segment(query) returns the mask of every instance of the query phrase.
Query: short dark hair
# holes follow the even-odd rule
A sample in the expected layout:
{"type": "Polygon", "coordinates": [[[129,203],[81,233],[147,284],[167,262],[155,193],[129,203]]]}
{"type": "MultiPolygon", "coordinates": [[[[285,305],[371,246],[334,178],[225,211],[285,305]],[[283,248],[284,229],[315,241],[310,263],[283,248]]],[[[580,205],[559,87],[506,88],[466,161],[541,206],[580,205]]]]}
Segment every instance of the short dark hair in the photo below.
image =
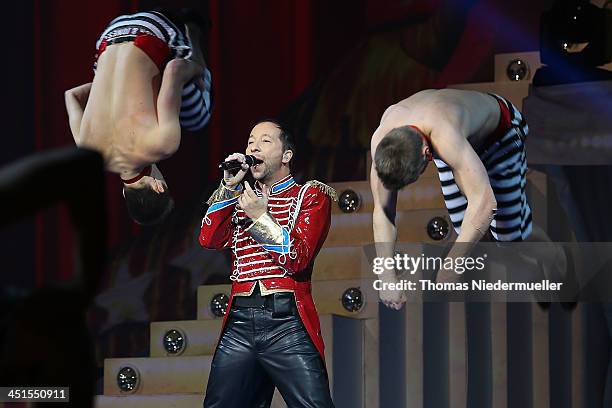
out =
{"type": "Polygon", "coordinates": [[[296,154],[296,148],[295,143],[291,134],[287,127],[278,120],[271,118],[262,118],[254,123],[254,125],[250,128],[253,128],[259,124],[267,122],[274,124],[280,131],[279,137],[282,143],[283,152],[290,150],[293,152],[293,158],[296,154]]]}
{"type": "Polygon", "coordinates": [[[374,158],[374,163],[378,176],[385,188],[392,190],[398,190],[416,181],[420,175],[422,170],[428,159],[422,154],[423,142],[421,135],[414,129],[408,126],[403,126],[391,130],[384,136],[377,147],[374,158]]]}
{"type": "Polygon", "coordinates": [[[124,188],[124,194],[129,215],[138,224],[146,226],[154,225],[162,222],[171,212],[174,207],[174,202],[167,188],[163,193],[156,193],[150,186],[142,188],[124,188]]]}

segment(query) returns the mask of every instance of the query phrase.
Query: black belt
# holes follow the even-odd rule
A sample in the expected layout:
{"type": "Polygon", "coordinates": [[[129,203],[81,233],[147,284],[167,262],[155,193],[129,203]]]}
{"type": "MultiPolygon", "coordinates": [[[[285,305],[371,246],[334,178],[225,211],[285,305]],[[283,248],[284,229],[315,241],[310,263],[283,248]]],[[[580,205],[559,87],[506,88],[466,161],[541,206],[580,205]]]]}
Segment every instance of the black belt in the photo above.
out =
{"type": "Polygon", "coordinates": [[[297,308],[293,292],[279,292],[264,296],[260,294],[258,287],[256,287],[254,293],[249,296],[235,296],[234,298],[232,307],[251,308],[259,308],[269,310],[273,312],[273,317],[280,317],[292,314],[296,314],[297,308]]]}
{"type": "Polygon", "coordinates": [[[258,293],[259,294],[253,294],[250,296],[236,296],[234,299],[234,306],[239,307],[262,308],[269,307],[267,308],[272,308],[274,299],[272,295],[264,296],[258,293]]]}
{"type": "Polygon", "coordinates": [[[133,42],[136,38],[136,36],[120,36],[122,37],[117,37],[107,40],[106,41],[106,46],[110,46],[110,45],[123,43],[128,42],[133,42]]]}

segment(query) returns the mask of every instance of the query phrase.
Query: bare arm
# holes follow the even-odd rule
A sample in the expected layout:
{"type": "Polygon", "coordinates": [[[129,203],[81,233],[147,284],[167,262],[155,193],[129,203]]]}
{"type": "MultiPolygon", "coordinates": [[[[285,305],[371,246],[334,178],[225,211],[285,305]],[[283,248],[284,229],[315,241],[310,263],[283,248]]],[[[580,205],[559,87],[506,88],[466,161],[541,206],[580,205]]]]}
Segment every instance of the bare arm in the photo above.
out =
{"type": "Polygon", "coordinates": [[[183,86],[198,74],[202,72],[202,68],[195,63],[187,60],[179,59],[174,59],[168,63],[164,69],[159,92],[157,99],[157,112],[158,126],[156,130],[153,134],[148,134],[141,138],[139,142],[142,151],[149,155],[152,161],[157,161],[168,157],[172,155],[178,150],[181,139],[181,128],[179,116],[180,112],[183,86]]]}
{"type": "Polygon", "coordinates": [[[393,256],[393,245],[396,241],[397,237],[397,232],[395,224],[396,208],[397,192],[386,190],[380,181],[373,164],[372,166],[370,178],[372,192],[374,201],[373,220],[373,229],[374,239],[376,243],[377,256],[389,257],[393,256]],[[392,244],[390,245],[382,245],[384,244],[392,244]]]}
{"type": "Polygon", "coordinates": [[[471,249],[475,243],[479,241],[489,228],[497,204],[489,180],[487,172],[479,157],[468,142],[465,137],[457,132],[455,127],[446,126],[437,128],[436,134],[432,132],[432,140],[438,135],[445,134],[437,138],[443,138],[443,143],[438,143],[437,150],[440,156],[452,169],[457,185],[468,201],[461,227],[461,231],[456,242],[467,243],[460,246],[454,245],[448,255],[450,258],[465,256],[471,249]]]}
{"type": "Polygon", "coordinates": [[[80,128],[84,110],[87,103],[92,83],[90,82],[71,89],[65,92],[65,102],[68,115],[70,128],[74,139],[78,146],[80,143],[80,128]]]}
{"type": "MultiPolygon", "coordinates": [[[[383,185],[378,176],[375,166],[375,153],[379,143],[383,136],[383,131],[380,126],[374,133],[371,144],[371,149],[372,163],[370,177],[370,181],[373,198],[374,207],[373,212],[373,229],[374,239],[377,244],[377,256],[393,256],[393,245],[378,245],[380,243],[394,244],[396,241],[397,233],[395,223],[397,196],[397,192],[387,190],[383,185]]],[[[389,107],[383,115],[383,119],[388,114],[389,107]]]]}
{"type": "MultiPolygon", "coordinates": [[[[397,239],[397,231],[395,223],[397,199],[397,192],[388,190],[384,187],[377,174],[374,163],[374,158],[379,139],[376,132],[372,139],[371,149],[373,162],[372,163],[370,178],[371,187],[374,205],[373,214],[373,231],[376,250],[376,256],[380,258],[392,258],[394,255],[395,244],[397,239]]],[[[381,300],[385,305],[394,309],[399,310],[406,299],[403,291],[397,290],[387,290],[383,288],[379,294],[381,300]]],[[[395,269],[385,269],[380,275],[380,279],[386,284],[398,282],[395,269]]]]}

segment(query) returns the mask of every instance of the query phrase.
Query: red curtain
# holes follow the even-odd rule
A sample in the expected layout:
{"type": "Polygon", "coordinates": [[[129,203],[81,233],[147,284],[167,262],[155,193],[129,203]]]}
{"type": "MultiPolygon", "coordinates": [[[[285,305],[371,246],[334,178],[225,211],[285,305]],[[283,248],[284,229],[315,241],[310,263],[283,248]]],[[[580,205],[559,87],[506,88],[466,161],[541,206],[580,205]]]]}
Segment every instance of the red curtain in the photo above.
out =
{"type": "Polygon", "coordinates": [[[276,115],[312,81],[311,6],[312,2],[275,0],[246,1],[211,0],[210,8],[213,21],[210,58],[213,71],[215,90],[215,103],[210,136],[209,173],[211,177],[218,178],[217,163],[230,153],[244,150],[251,124],[260,117],[276,115]]]}

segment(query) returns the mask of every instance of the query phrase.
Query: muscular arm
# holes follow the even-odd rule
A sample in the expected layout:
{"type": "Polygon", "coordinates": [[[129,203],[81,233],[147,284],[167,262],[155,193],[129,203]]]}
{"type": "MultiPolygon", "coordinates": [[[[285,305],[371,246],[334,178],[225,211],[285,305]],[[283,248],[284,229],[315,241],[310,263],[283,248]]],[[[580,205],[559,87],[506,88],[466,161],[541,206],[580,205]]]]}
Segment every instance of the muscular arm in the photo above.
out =
{"type": "MultiPolygon", "coordinates": [[[[385,133],[381,126],[374,133],[372,137],[371,148],[372,163],[370,177],[370,181],[373,198],[374,207],[373,212],[373,231],[376,248],[377,256],[382,257],[393,256],[393,245],[396,241],[397,233],[395,223],[397,196],[397,192],[387,190],[383,185],[379,178],[375,168],[375,155],[378,144],[385,133]],[[380,245],[385,242],[388,245],[380,245]]],[[[389,107],[383,115],[381,122],[383,121],[392,107],[389,107]]]]}
{"type": "Polygon", "coordinates": [[[84,110],[88,99],[92,83],[87,83],[71,89],[65,92],[65,102],[69,120],[70,129],[76,144],[79,145],[81,140],[80,135],[80,128],[84,110]]]}
{"type": "Polygon", "coordinates": [[[181,139],[181,127],[191,131],[197,130],[204,126],[210,119],[210,97],[212,82],[209,71],[203,71],[202,66],[190,60],[174,59],[167,64],[163,72],[157,102],[157,115],[158,125],[156,131],[143,137],[139,141],[142,151],[149,155],[152,161],[157,161],[171,156],[178,150],[181,139]],[[187,105],[186,111],[181,111],[182,102],[187,105]],[[183,102],[183,89],[187,91],[183,102]]]}
{"type": "Polygon", "coordinates": [[[391,191],[384,188],[377,175],[374,165],[372,165],[370,179],[372,192],[374,201],[373,220],[373,228],[374,240],[376,244],[377,257],[393,257],[393,245],[396,241],[397,237],[397,232],[395,224],[397,192],[391,191]]]}
{"type": "MultiPolygon", "coordinates": [[[[496,202],[486,170],[480,159],[464,136],[456,131],[456,127],[446,126],[440,126],[432,134],[432,139],[443,140],[436,145],[438,154],[452,169],[457,185],[468,201],[461,227],[461,231],[456,242],[476,244],[489,228],[496,206],[496,202]]],[[[460,246],[454,245],[447,256],[452,257],[465,256],[471,249],[473,245],[464,245],[460,246]]]]}
{"type": "MultiPolygon", "coordinates": [[[[373,231],[377,257],[390,258],[394,256],[395,243],[397,239],[397,231],[395,223],[397,199],[397,192],[387,190],[382,184],[378,176],[373,161],[371,170],[370,179],[374,205],[373,214],[373,231]]],[[[399,310],[405,300],[405,296],[403,291],[382,289],[379,293],[381,300],[385,305],[394,309],[399,310]]],[[[395,283],[397,280],[395,269],[386,269],[380,274],[380,279],[386,283],[395,283]]],[[[378,139],[376,131],[372,139],[372,158],[374,159],[375,153],[379,138],[378,139]]]]}

